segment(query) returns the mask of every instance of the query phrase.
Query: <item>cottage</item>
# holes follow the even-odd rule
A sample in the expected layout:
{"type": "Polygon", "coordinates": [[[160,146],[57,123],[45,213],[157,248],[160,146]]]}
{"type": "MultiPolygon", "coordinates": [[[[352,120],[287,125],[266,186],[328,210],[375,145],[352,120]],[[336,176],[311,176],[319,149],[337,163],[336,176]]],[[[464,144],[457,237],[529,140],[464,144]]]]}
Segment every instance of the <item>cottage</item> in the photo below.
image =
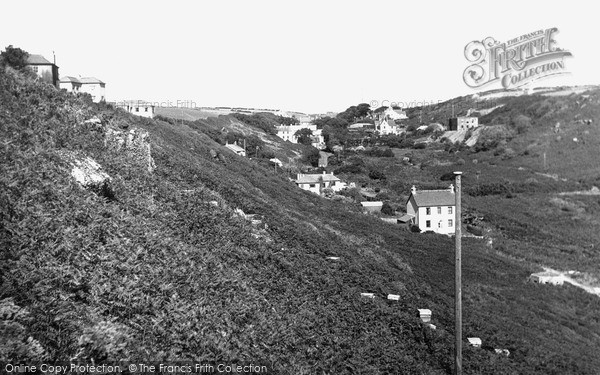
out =
{"type": "Polygon", "coordinates": [[[412,187],[410,196],[407,201],[407,214],[410,219],[411,224],[416,225],[422,231],[431,231],[442,234],[450,234],[455,232],[455,197],[454,186],[450,185],[449,189],[443,190],[422,190],[418,191],[415,186],[412,187]]]}
{"type": "Polygon", "coordinates": [[[379,123],[376,127],[376,129],[380,135],[398,135],[402,133],[402,131],[392,118],[387,117],[380,121],[379,123]]]}
{"type": "Polygon", "coordinates": [[[460,117],[454,117],[449,119],[449,123],[448,128],[449,131],[453,131],[466,130],[475,128],[479,126],[477,117],[465,116],[460,117]]]}
{"type": "Polygon", "coordinates": [[[310,191],[317,194],[321,194],[323,188],[330,188],[334,191],[339,191],[343,189],[345,185],[339,178],[333,175],[333,173],[327,174],[325,171],[321,174],[298,174],[295,182],[301,189],[310,191]]]}
{"type": "Polygon", "coordinates": [[[277,136],[285,141],[288,141],[292,143],[298,143],[298,138],[295,133],[302,129],[307,129],[312,132],[311,145],[319,149],[324,149],[325,147],[324,137],[322,133],[322,129],[317,129],[316,125],[308,123],[301,123],[297,125],[292,125],[280,126],[276,127],[277,132],[277,136]]]}
{"type": "Polygon", "coordinates": [[[534,273],[530,275],[530,281],[535,283],[546,284],[559,285],[563,285],[564,281],[564,275],[554,272],[540,272],[538,273],[534,273]]]}
{"type": "Polygon", "coordinates": [[[114,104],[117,108],[121,108],[132,114],[143,117],[153,118],[155,114],[155,107],[153,103],[142,101],[144,100],[128,100],[115,103],[114,104]]]}
{"type": "Polygon", "coordinates": [[[59,79],[58,66],[54,63],[52,63],[46,59],[41,55],[32,54],[27,57],[27,61],[26,65],[34,72],[44,81],[53,85],[57,88],[59,88],[59,79]]]}
{"type": "Polygon", "coordinates": [[[105,83],[98,79],[94,77],[83,77],[78,80],[81,82],[81,86],[80,91],[91,95],[93,101],[97,103],[105,101],[105,83]]]}
{"type": "Polygon", "coordinates": [[[85,77],[77,78],[69,76],[65,76],[60,79],[59,85],[61,89],[68,91],[66,92],[81,93],[87,93],[91,96],[93,101],[97,103],[105,101],[105,83],[98,79],[93,77],[85,77]]]}
{"type": "Polygon", "coordinates": [[[59,87],[60,89],[64,89],[68,92],[77,93],[79,93],[82,85],[81,82],[77,78],[69,76],[65,76],[60,78],[59,87]]]}
{"type": "Polygon", "coordinates": [[[246,157],[246,153],[245,149],[237,145],[237,141],[232,144],[226,143],[225,147],[232,151],[236,154],[242,156],[246,157]]]}

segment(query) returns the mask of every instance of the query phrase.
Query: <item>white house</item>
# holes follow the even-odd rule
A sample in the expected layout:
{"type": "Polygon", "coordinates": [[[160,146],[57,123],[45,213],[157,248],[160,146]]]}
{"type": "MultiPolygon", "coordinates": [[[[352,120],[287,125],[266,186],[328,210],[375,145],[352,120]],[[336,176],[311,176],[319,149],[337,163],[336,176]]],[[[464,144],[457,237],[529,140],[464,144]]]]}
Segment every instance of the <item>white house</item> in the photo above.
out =
{"type": "Polygon", "coordinates": [[[237,145],[237,142],[233,142],[235,143],[233,144],[226,143],[225,147],[232,151],[238,155],[246,157],[246,151],[241,147],[237,145]]]}
{"type": "Polygon", "coordinates": [[[406,112],[401,109],[395,109],[390,106],[383,112],[383,116],[386,117],[390,118],[394,120],[399,120],[408,119],[406,112]]]}
{"type": "Polygon", "coordinates": [[[70,76],[61,77],[59,84],[60,89],[64,89],[69,92],[78,93],[87,93],[91,95],[93,101],[97,103],[106,100],[105,95],[105,83],[98,79],[93,77],[82,77],[78,78],[70,76]]]}
{"type": "Polygon", "coordinates": [[[407,214],[410,218],[411,223],[418,226],[421,231],[431,231],[442,234],[453,234],[455,229],[455,197],[454,186],[450,185],[449,189],[443,190],[418,190],[413,186],[409,197],[407,201],[407,214]]]}
{"type": "Polygon", "coordinates": [[[121,108],[132,114],[143,117],[153,118],[155,114],[155,107],[153,103],[146,102],[141,100],[128,100],[114,103],[116,107],[121,108]]]}
{"type": "Polygon", "coordinates": [[[307,129],[311,130],[312,134],[312,146],[320,149],[324,149],[325,147],[324,137],[321,129],[317,129],[316,125],[308,123],[301,123],[297,125],[290,125],[280,126],[276,127],[277,131],[277,136],[286,141],[294,143],[298,143],[298,137],[294,134],[298,131],[302,129],[307,129]]]}
{"type": "Polygon", "coordinates": [[[105,93],[105,83],[98,79],[94,77],[83,77],[78,79],[81,83],[80,93],[81,92],[90,94],[94,102],[98,103],[106,100],[105,93]]]}
{"type": "Polygon", "coordinates": [[[455,131],[466,130],[475,128],[479,126],[477,117],[468,116],[464,116],[460,117],[454,117],[449,119],[449,123],[448,128],[449,131],[455,131]]]}
{"type": "Polygon", "coordinates": [[[563,285],[564,281],[564,275],[554,272],[549,271],[547,272],[542,272],[531,274],[529,280],[535,283],[546,284],[559,285],[563,285]]]}
{"type": "Polygon", "coordinates": [[[343,189],[346,185],[337,177],[333,175],[333,173],[328,174],[324,171],[323,174],[298,174],[295,182],[297,186],[304,190],[310,191],[317,194],[321,194],[322,189],[326,188],[330,188],[334,191],[339,191],[343,189]]]}
{"type": "Polygon", "coordinates": [[[27,58],[26,65],[38,75],[42,80],[51,84],[58,88],[59,88],[59,79],[58,66],[54,63],[52,63],[46,59],[41,55],[30,54],[27,58]]]}
{"type": "Polygon", "coordinates": [[[69,76],[65,76],[60,78],[59,84],[59,88],[62,89],[66,90],[68,92],[79,93],[81,88],[81,83],[77,78],[69,76]]]}
{"type": "Polygon", "coordinates": [[[398,125],[396,124],[394,120],[388,117],[387,117],[380,121],[378,125],[377,123],[376,129],[379,133],[381,135],[398,135],[402,133],[402,131],[398,125]]]}

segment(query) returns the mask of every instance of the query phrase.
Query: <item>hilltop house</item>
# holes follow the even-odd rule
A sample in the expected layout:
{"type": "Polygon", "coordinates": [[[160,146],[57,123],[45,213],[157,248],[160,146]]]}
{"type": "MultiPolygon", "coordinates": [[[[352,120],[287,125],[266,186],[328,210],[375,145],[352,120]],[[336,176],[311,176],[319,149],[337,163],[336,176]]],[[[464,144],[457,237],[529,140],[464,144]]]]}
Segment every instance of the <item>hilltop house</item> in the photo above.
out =
{"type": "Polygon", "coordinates": [[[479,126],[477,117],[468,116],[464,116],[460,117],[454,117],[449,119],[448,130],[453,131],[466,130],[475,128],[479,126]]]}
{"type": "Polygon", "coordinates": [[[449,189],[443,190],[418,190],[413,186],[409,197],[407,201],[407,216],[410,217],[410,222],[414,225],[418,226],[421,231],[431,231],[442,234],[452,234],[455,230],[455,197],[454,186],[450,185],[449,189]]]}
{"type": "Polygon", "coordinates": [[[333,173],[328,174],[324,171],[323,174],[298,174],[295,182],[297,186],[304,190],[310,191],[317,194],[321,194],[322,189],[326,188],[330,188],[334,191],[339,191],[343,189],[345,185],[339,178],[333,175],[333,173]]]}
{"type": "Polygon", "coordinates": [[[90,94],[94,102],[98,103],[105,100],[105,83],[98,79],[93,77],[83,77],[77,78],[69,76],[65,76],[60,79],[60,89],[64,89],[68,92],[79,93],[86,93],[90,94]]]}
{"type": "Polygon", "coordinates": [[[319,149],[325,149],[325,144],[324,137],[321,129],[317,129],[316,125],[308,123],[301,123],[297,125],[292,125],[280,126],[276,127],[277,132],[277,136],[286,141],[294,143],[298,143],[298,137],[294,134],[298,131],[302,129],[307,129],[311,130],[312,134],[312,141],[311,145],[319,149]]]}
{"type": "Polygon", "coordinates": [[[30,54],[27,59],[27,66],[31,68],[42,80],[53,85],[57,88],[59,88],[59,79],[58,66],[54,63],[50,62],[41,55],[30,54]]]}
{"type": "Polygon", "coordinates": [[[246,153],[245,149],[237,145],[237,142],[233,142],[235,143],[233,144],[226,143],[225,147],[232,151],[238,155],[246,157],[246,153]]]}
{"type": "Polygon", "coordinates": [[[153,103],[147,102],[140,100],[128,100],[124,101],[113,103],[117,108],[121,108],[130,113],[142,117],[153,118],[155,114],[155,107],[153,103]]]}
{"type": "Polygon", "coordinates": [[[376,131],[378,131],[380,135],[398,135],[402,133],[402,131],[392,118],[387,117],[380,121],[379,123],[376,127],[376,131]]]}

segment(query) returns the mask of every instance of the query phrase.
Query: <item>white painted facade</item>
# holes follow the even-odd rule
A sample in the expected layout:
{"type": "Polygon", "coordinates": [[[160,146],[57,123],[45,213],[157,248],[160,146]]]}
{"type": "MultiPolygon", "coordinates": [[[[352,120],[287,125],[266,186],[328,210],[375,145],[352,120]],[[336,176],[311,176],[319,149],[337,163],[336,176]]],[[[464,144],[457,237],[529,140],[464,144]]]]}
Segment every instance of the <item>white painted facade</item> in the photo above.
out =
{"type": "Polygon", "coordinates": [[[130,113],[142,117],[153,118],[155,114],[155,106],[151,103],[139,100],[131,100],[127,101],[123,101],[114,103],[116,107],[121,108],[130,113]]]}
{"type": "Polygon", "coordinates": [[[277,127],[277,136],[284,140],[293,143],[298,143],[298,137],[294,134],[298,131],[302,129],[307,129],[311,130],[313,138],[311,145],[316,148],[321,149],[325,148],[324,137],[321,129],[317,129],[317,126],[313,124],[305,122],[297,125],[285,125],[277,127]]]}
{"type": "Polygon", "coordinates": [[[407,202],[407,215],[413,216],[411,220],[412,224],[417,225],[422,232],[431,231],[442,234],[453,234],[455,231],[455,205],[453,201],[454,192],[453,185],[447,190],[425,190],[419,191],[413,186],[411,193],[407,202]],[[424,199],[420,198],[425,195],[424,199]]]}

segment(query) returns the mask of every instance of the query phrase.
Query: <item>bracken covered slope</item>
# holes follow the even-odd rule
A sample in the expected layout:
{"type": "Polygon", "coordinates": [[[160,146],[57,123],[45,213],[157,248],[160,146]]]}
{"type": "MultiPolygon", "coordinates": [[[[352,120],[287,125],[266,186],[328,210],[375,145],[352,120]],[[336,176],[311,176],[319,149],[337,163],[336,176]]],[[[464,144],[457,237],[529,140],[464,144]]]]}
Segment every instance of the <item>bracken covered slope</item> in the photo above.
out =
{"type": "MultiPolygon", "coordinates": [[[[196,127],[138,118],[88,103],[8,70],[0,73],[0,334],[0,361],[69,360],[87,363],[182,360],[266,363],[276,374],[311,374],[440,374],[452,372],[453,318],[453,240],[444,236],[413,234],[357,212],[347,206],[300,191],[284,177],[251,161],[228,152],[196,127]],[[156,168],[151,172],[127,154],[104,144],[108,129],[143,129],[150,133],[151,152],[156,168]],[[66,153],[94,159],[111,178],[110,189],[92,191],[79,185],[70,175],[71,165],[62,157],[66,153]],[[416,308],[431,308],[436,331],[420,324],[416,308]],[[263,224],[254,224],[235,211],[259,215],[263,224]],[[212,158],[210,149],[220,150],[226,158],[212,158]],[[388,293],[401,295],[399,302],[384,299],[388,293]],[[101,118],[101,126],[83,122],[94,117],[101,118]],[[360,292],[375,293],[376,299],[360,298],[360,292]],[[326,256],[340,256],[340,261],[327,261],[326,256]]],[[[530,271],[516,261],[502,257],[477,240],[465,239],[464,337],[478,336],[491,348],[509,348],[509,357],[484,349],[464,348],[465,373],[508,374],[593,374],[600,366],[599,299],[574,288],[554,288],[524,283],[530,271]]]]}

